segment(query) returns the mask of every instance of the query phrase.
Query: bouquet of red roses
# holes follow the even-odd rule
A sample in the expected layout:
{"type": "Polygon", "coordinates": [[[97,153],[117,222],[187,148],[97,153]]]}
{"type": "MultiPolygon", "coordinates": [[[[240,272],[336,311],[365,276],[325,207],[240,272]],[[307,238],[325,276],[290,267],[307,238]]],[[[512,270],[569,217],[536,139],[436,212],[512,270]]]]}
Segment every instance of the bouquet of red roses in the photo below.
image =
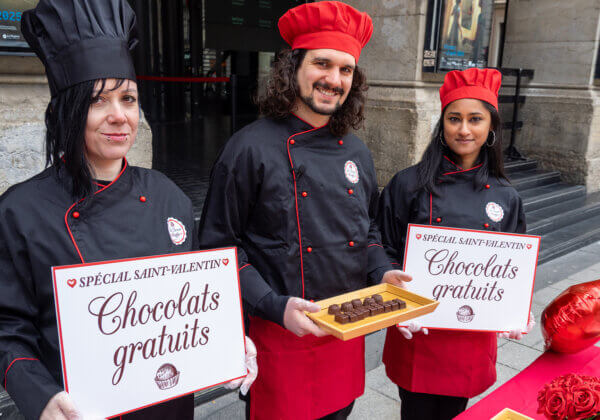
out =
{"type": "Polygon", "coordinates": [[[600,378],[591,376],[572,374],[567,374],[558,377],[548,383],[539,391],[538,398],[538,413],[543,413],[546,418],[554,420],[574,420],[593,419],[600,418],[600,378]]]}

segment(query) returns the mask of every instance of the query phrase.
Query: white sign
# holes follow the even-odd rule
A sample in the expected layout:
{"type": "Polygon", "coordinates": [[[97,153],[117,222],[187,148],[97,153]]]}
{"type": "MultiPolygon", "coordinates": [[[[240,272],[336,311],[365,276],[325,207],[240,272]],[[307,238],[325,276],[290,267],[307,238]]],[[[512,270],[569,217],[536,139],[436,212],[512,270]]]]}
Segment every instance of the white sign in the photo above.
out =
{"type": "Polygon", "coordinates": [[[525,330],[528,322],[536,271],[540,242],[540,236],[417,225],[409,224],[404,259],[404,270],[414,278],[407,286],[408,290],[439,301],[439,305],[434,313],[417,318],[424,327],[446,329],[490,331],[508,331],[519,328],[525,330]]]}
{"type": "Polygon", "coordinates": [[[237,263],[236,248],[220,249],[60,267],[52,267],[64,386],[85,418],[102,418],[116,416],[238,378],[246,375],[244,333],[237,263]]]}

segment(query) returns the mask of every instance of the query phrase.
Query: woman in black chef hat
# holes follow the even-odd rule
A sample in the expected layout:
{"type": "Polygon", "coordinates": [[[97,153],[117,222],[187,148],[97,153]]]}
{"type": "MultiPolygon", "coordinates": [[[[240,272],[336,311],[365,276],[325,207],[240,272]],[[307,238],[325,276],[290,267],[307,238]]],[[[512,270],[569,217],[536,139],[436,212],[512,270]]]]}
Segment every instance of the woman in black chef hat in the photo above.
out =
{"type": "MultiPolygon", "coordinates": [[[[22,33],[45,66],[52,97],[46,112],[46,154],[49,167],[34,177],[11,188],[0,197],[0,368],[2,383],[26,419],[73,419],[79,416],[63,386],[50,267],[81,263],[189,251],[193,249],[192,234],[194,224],[191,202],[171,181],[158,172],[128,165],[125,156],[135,141],[140,113],[135,73],[130,52],[137,42],[135,35],[135,15],[125,0],[41,0],[36,8],[23,13],[22,33]],[[175,221],[186,229],[173,229],[175,221]]],[[[122,418],[193,419],[193,395],[184,397],[129,414],[122,418]]],[[[256,375],[254,345],[247,341],[247,363],[250,373],[241,386],[246,392],[256,375]]]]}

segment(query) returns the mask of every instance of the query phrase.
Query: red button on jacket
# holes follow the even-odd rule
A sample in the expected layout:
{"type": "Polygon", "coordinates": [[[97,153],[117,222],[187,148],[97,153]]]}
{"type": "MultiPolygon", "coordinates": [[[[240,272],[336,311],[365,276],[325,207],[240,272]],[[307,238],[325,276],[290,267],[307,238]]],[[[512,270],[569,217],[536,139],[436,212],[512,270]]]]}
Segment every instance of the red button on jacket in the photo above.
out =
{"type": "Polygon", "coordinates": [[[74,218],[78,218],[80,217],[80,213],[76,211],[72,213],[72,217],[74,218]]]}

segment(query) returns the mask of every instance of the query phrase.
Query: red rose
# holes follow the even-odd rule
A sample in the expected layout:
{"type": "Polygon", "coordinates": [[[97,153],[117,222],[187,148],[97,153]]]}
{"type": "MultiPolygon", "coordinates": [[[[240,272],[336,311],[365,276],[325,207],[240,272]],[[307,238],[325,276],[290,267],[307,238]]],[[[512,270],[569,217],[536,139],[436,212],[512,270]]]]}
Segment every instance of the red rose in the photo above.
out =
{"type": "Polygon", "coordinates": [[[577,385],[572,387],[573,401],[568,410],[568,416],[569,420],[584,419],[592,416],[598,412],[599,394],[592,389],[589,385],[585,384],[577,385]]]}
{"type": "Polygon", "coordinates": [[[560,384],[568,390],[577,385],[580,385],[584,383],[583,379],[578,375],[576,374],[568,374],[562,376],[562,384],[560,384]]]}
{"type": "Polygon", "coordinates": [[[560,388],[552,388],[547,391],[546,396],[546,404],[544,414],[547,418],[554,420],[563,420],[566,416],[568,411],[568,407],[571,402],[570,396],[564,389],[560,388]]]}

